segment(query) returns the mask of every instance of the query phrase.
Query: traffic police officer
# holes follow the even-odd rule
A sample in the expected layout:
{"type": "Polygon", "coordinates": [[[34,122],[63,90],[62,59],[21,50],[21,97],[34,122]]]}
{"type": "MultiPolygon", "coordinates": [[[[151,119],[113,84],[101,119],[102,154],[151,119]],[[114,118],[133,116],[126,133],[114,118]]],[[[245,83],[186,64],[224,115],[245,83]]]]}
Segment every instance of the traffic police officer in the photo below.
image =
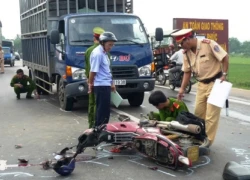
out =
{"type": "Polygon", "coordinates": [[[189,81],[191,76],[191,71],[197,78],[198,82],[197,95],[196,93],[195,115],[205,120],[206,124],[206,133],[210,142],[210,146],[214,141],[218,126],[221,108],[208,103],[207,104],[207,100],[214,84],[214,81],[219,78],[222,81],[226,80],[227,73],[229,64],[228,59],[228,54],[218,43],[213,40],[207,39],[202,40],[196,39],[194,33],[192,29],[184,29],[172,34],[176,38],[176,42],[181,44],[184,50],[185,48],[182,70],[184,74],[182,85],[179,91],[178,97],[179,101],[183,96],[185,87],[186,87],[189,81]]]}
{"type": "MultiPolygon", "coordinates": [[[[99,37],[104,31],[105,30],[100,27],[95,27],[93,30],[93,36],[94,44],[86,50],[85,55],[85,74],[88,79],[89,79],[90,63],[90,56],[92,52],[99,44],[99,37]]],[[[88,116],[89,128],[92,128],[95,124],[95,111],[96,109],[95,96],[93,92],[91,92],[90,94],[89,92],[89,97],[88,112],[88,116]]]]}
{"type": "Polygon", "coordinates": [[[12,79],[10,85],[12,87],[14,87],[14,90],[16,94],[17,99],[20,99],[20,95],[21,93],[25,93],[27,92],[26,98],[29,99],[33,99],[33,97],[31,95],[32,93],[35,89],[35,84],[33,80],[29,77],[26,75],[24,75],[24,73],[22,69],[18,69],[15,76],[12,79]]]}
{"type": "Polygon", "coordinates": [[[99,126],[99,125],[108,123],[109,122],[110,112],[111,90],[115,92],[115,86],[113,83],[112,76],[110,68],[110,61],[108,57],[108,53],[112,48],[117,40],[115,36],[112,32],[104,32],[99,36],[100,45],[98,46],[92,51],[90,59],[90,63],[89,86],[89,93],[91,93],[94,88],[94,92],[96,97],[96,117],[95,126],[99,126]]]}

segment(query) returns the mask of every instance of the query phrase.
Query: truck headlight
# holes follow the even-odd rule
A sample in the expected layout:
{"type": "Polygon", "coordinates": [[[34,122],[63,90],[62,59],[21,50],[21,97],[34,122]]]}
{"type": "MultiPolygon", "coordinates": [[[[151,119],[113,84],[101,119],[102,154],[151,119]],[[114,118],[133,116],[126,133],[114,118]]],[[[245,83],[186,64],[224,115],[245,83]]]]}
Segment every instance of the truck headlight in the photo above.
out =
{"type": "Polygon", "coordinates": [[[138,68],[139,76],[151,76],[151,65],[149,64],[150,65],[146,65],[142,67],[138,68]]]}
{"type": "Polygon", "coordinates": [[[77,80],[86,79],[85,70],[85,69],[76,68],[72,67],[72,79],[77,80]]]}

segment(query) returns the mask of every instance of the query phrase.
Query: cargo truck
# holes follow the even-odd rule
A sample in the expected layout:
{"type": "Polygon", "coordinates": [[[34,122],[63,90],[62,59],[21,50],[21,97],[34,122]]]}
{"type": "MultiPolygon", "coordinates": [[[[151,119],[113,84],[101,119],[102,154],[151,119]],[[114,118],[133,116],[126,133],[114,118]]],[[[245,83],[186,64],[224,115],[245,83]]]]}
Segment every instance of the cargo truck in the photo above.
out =
{"type": "Polygon", "coordinates": [[[57,86],[57,93],[61,108],[68,111],[72,110],[74,102],[79,99],[86,98],[88,94],[88,89],[87,80],[85,75],[84,56],[86,49],[93,44],[93,27],[100,27],[115,34],[118,40],[113,48],[111,52],[111,68],[114,81],[118,91],[124,99],[128,99],[130,106],[140,106],[144,100],[144,91],[150,91],[154,89],[155,82],[151,75],[150,65],[152,61],[153,56],[147,33],[143,24],[140,18],[133,14],[133,0],[31,0],[19,0],[20,7],[21,34],[23,54],[23,65],[29,68],[30,75],[36,82],[38,94],[54,94],[52,87],[55,83],[57,86]]]}
{"type": "Polygon", "coordinates": [[[8,40],[4,39],[6,40],[2,40],[2,46],[4,53],[4,64],[6,65],[10,65],[12,68],[15,64],[15,60],[14,49],[14,41],[12,40],[8,40]]]}

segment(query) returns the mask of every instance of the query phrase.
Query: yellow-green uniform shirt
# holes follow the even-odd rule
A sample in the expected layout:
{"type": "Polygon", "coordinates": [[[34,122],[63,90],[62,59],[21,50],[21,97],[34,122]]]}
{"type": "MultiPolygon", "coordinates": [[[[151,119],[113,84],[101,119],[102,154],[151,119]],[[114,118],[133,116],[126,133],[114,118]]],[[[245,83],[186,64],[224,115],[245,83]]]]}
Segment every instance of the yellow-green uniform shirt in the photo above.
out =
{"type": "Polygon", "coordinates": [[[92,51],[100,44],[96,43],[95,44],[88,48],[85,53],[85,74],[87,78],[89,78],[90,64],[90,56],[92,52],[92,51]]]}
{"type": "Polygon", "coordinates": [[[159,110],[159,113],[153,112],[151,119],[152,118],[159,121],[169,121],[176,120],[176,118],[180,112],[184,111],[189,112],[189,111],[186,105],[183,101],[178,101],[178,100],[173,98],[169,98],[170,102],[170,106],[167,108],[166,108],[159,110]]]}
{"type": "Polygon", "coordinates": [[[12,79],[10,85],[12,87],[14,87],[14,84],[20,84],[24,86],[22,87],[27,87],[28,85],[28,81],[29,83],[29,85],[34,88],[36,87],[34,86],[36,86],[34,82],[31,78],[26,75],[25,75],[21,78],[19,79],[16,74],[12,79]]]}

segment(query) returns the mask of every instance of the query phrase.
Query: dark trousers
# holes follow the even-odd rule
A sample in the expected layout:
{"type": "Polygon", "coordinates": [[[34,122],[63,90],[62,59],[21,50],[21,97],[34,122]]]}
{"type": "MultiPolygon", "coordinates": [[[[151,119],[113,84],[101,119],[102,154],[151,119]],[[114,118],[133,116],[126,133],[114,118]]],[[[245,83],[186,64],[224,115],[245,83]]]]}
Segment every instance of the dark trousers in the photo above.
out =
{"type": "Polygon", "coordinates": [[[170,81],[179,80],[180,76],[179,78],[180,71],[181,73],[182,66],[180,65],[178,65],[174,67],[169,70],[169,79],[170,81]],[[174,74],[175,73],[177,73],[175,72],[179,72],[177,76],[176,77],[175,79],[174,74]]]}
{"type": "Polygon", "coordinates": [[[106,124],[109,122],[110,114],[110,110],[111,92],[111,86],[96,86],[94,87],[94,91],[96,98],[96,117],[95,126],[98,126],[102,124],[106,124]]]}
{"type": "Polygon", "coordinates": [[[95,126],[95,122],[96,108],[96,103],[95,96],[94,92],[93,92],[89,94],[89,98],[88,111],[88,116],[89,128],[93,128],[95,126]]]}
{"type": "Polygon", "coordinates": [[[32,94],[32,93],[35,89],[35,88],[29,85],[26,86],[22,88],[18,87],[14,87],[14,90],[18,97],[19,96],[20,96],[21,93],[27,93],[26,97],[27,95],[29,98],[32,94]]]}

